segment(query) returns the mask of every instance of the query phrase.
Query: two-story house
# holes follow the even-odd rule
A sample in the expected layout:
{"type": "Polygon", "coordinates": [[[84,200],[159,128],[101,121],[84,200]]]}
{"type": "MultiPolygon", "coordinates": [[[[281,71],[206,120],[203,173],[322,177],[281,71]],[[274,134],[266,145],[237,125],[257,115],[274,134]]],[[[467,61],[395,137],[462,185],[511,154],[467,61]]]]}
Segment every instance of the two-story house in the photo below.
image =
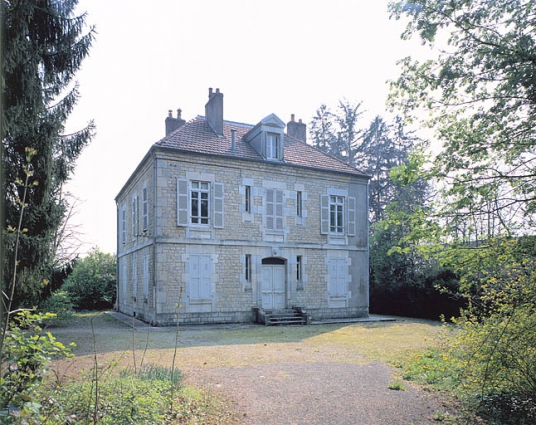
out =
{"type": "Polygon", "coordinates": [[[210,89],[204,117],[199,116],[188,122],[170,113],[166,121],[166,136],[152,146],[117,196],[118,310],[153,324],[196,323],[252,322],[261,313],[290,309],[305,310],[311,319],[362,317],[368,316],[368,233],[367,200],[368,176],[307,144],[305,124],[292,118],[286,125],[273,113],[254,125],[223,120],[223,93],[210,89]]]}

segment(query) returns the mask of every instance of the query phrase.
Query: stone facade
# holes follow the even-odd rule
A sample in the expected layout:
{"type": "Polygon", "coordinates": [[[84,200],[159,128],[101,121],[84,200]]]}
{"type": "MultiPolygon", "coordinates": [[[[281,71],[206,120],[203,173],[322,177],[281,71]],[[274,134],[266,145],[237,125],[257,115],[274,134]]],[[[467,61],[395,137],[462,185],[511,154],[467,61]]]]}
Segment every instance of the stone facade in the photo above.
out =
{"type": "Polygon", "coordinates": [[[253,126],[223,122],[223,133],[213,143],[229,144],[229,153],[204,152],[194,143],[208,143],[202,133],[194,141],[187,137],[188,126],[205,119],[198,117],[152,147],[116,198],[118,215],[118,310],[156,325],[167,325],[175,323],[211,323],[250,322],[254,320],[253,308],[278,309],[299,307],[306,310],[312,319],[368,316],[368,284],[367,177],[351,170],[296,164],[291,155],[294,150],[311,148],[285,135],[285,160],[269,161],[248,151],[247,133],[253,126]],[[166,145],[172,136],[178,139],[176,146],[166,145]],[[224,134],[239,130],[232,141],[224,134]]]}

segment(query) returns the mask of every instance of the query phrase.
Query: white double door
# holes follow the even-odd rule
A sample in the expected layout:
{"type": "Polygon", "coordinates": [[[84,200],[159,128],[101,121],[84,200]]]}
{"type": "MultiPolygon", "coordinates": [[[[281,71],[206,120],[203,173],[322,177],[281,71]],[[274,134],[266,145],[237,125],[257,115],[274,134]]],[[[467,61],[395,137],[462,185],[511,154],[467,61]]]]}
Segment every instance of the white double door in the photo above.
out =
{"type": "Polygon", "coordinates": [[[286,308],[286,296],[285,273],[285,265],[270,265],[262,264],[262,282],[261,286],[262,298],[262,308],[266,310],[278,310],[286,308]]]}

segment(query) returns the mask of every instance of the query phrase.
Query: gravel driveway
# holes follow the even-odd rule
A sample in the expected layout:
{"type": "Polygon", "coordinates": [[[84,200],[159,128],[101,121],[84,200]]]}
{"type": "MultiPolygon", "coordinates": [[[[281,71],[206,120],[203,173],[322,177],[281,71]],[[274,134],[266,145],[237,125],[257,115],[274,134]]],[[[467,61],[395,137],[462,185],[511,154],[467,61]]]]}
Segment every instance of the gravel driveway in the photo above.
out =
{"type": "Polygon", "coordinates": [[[356,425],[425,424],[436,423],[433,418],[440,411],[444,413],[445,409],[432,393],[413,388],[405,382],[406,391],[388,390],[388,385],[394,378],[390,366],[377,362],[363,364],[334,362],[312,363],[272,363],[268,365],[190,370],[188,374],[190,381],[219,394],[232,402],[243,417],[243,425],[356,425]]]}

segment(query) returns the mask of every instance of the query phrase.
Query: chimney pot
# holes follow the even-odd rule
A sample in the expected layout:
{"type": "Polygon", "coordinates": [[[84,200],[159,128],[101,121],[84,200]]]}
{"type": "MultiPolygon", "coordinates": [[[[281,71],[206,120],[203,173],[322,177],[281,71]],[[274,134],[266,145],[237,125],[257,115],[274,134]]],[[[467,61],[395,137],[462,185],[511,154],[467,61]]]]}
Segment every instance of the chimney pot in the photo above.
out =
{"type": "Polygon", "coordinates": [[[166,136],[173,132],[182,126],[185,122],[186,121],[181,118],[181,109],[177,109],[177,118],[173,118],[172,114],[172,110],[168,110],[168,116],[165,120],[165,132],[166,136]]]}
{"type": "Polygon", "coordinates": [[[219,136],[223,137],[223,96],[218,87],[215,94],[210,87],[209,90],[209,99],[205,106],[205,118],[207,122],[215,133],[219,136]]]}
{"type": "Polygon", "coordinates": [[[299,123],[295,121],[295,114],[291,114],[291,120],[287,124],[287,134],[290,136],[303,141],[306,142],[306,124],[302,122],[302,119],[299,119],[299,123]]]}

